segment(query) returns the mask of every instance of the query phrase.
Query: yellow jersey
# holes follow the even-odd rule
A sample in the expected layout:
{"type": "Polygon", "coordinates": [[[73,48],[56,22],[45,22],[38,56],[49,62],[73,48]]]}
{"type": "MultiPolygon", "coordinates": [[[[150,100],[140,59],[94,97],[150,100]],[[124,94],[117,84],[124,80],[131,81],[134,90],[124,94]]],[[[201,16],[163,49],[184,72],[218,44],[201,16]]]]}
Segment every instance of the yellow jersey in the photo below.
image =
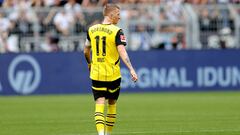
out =
{"type": "Polygon", "coordinates": [[[90,27],[87,32],[87,38],[90,42],[91,48],[91,66],[90,77],[92,80],[103,81],[112,81],[116,80],[121,77],[120,68],[120,59],[119,54],[117,48],[118,45],[126,45],[126,40],[124,35],[121,29],[115,25],[111,24],[97,24],[90,27]]]}

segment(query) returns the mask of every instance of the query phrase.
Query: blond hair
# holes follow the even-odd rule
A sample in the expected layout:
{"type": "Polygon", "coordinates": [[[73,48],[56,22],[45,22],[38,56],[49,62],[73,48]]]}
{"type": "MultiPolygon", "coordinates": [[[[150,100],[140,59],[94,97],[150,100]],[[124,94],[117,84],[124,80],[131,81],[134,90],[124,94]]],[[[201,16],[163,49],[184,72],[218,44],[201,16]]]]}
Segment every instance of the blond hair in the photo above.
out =
{"type": "Polygon", "coordinates": [[[118,5],[114,4],[106,4],[104,7],[103,12],[103,16],[107,16],[113,11],[117,9],[121,9],[120,8],[118,5]]]}

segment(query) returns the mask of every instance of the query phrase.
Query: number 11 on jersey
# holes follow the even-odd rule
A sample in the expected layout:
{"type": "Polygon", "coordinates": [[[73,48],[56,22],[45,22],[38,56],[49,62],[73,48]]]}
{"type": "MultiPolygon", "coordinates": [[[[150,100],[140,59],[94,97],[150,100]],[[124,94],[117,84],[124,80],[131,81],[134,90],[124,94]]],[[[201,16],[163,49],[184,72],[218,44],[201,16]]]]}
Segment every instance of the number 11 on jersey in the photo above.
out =
{"type": "Polygon", "coordinates": [[[97,54],[95,55],[99,56],[100,54],[99,55],[100,51],[99,53],[99,47],[100,39],[101,39],[102,43],[102,56],[106,56],[106,36],[103,36],[100,38],[100,36],[97,36],[95,37],[96,41],[96,52],[97,54]]]}

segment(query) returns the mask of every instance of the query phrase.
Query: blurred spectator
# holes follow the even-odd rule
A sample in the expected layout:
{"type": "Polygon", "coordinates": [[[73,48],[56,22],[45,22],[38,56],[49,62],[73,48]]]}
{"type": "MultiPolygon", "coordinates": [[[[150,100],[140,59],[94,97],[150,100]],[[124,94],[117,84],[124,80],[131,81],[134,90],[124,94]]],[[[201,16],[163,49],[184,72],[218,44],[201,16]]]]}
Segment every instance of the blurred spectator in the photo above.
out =
{"type": "Polygon", "coordinates": [[[5,17],[4,18],[4,14],[0,12],[0,52],[4,52],[9,51],[9,50],[8,46],[9,48],[7,41],[8,43],[9,34],[10,30],[14,27],[13,26],[9,19],[5,17]]]}
{"type": "Polygon", "coordinates": [[[208,38],[208,48],[222,49],[231,48],[236,48],[236,43],[233,36],[231,34],[231,29],[227,27],[224,28],[220,30],[218,35],[213,35],[208,38]]]}
{"type": "MultiPolygon", "coordinates": [[[[148,50],[152,48],[164,49],[169,50],[186,48],[186,41],[191,42],[193,39],[185,37],[191,30],[192,24],[187,21],[192,21],[191,17],[187,18],[189,14],[189,10],[182,3],[190,3],[198,15],[199,26],[193,25],[200,28],[200,32],[199,34],[202,45],[206,48],[235,48],[236,27],[235,22],[237,20],[234,15],[234,10],[239,8],[235,5],[228,6],[228,3],[239,3],[240,0],[4,0],[2,6],[4,11],[8,17],[3,17],[10,22],[12,28],[8,30],[7,34],[3,34],[7,32],[1,32],[1,37],[0,42],[2,50],[9,49],[10,44],[18,42],[18,46],[23,47],[22,42],[26,43],[37,44],[39,38],[46,35],[47,31],[50,31],[57,34],[61,38],[60,45],[63,51],[62,44],[74,44],[75,41],[82,42],[80,38],[87,27],[97,23],[101,23],[103,17],[100,9],[107,3],[117,3],[121,5],[121,20],[120,25],[124,27],[127,35],[129,35],[129,42],[132,42],[128,49],[137,50],[148,50]],[[228,30],[225,29],[230,29],[230,34],[226,34],[228,30]],[[61,41],[67,39],[66,43],[61,41]]],[[[0,19],[1,29],[6,26],[7,22],[0,19]]],[[[66,47],[65,50],[67,51],[70,49],[66,47]]],[[[198,40],[196,36],[194,40],[198,40]]]]}
{"type": "Polygon", "coordinates": [[[44,6],[49,7],[50,7],[54,6],[55,2],[55,0],[43,0],[44,4],[44,6]]]}
{"type": "Polygon", "coordinates": [[[240,2],[240,0],[231,0],[232,3],[239,4],[240,2]]]}
{"type": "Polygon", "coordinates": [[[226,8],[221,8],[221,6],[223,6],[229,3],[229,0],[218,0],[220,10],[219,8],[219,10],[220,14],[219,19],[222,20],[222,25],[221,26],[222,28],[226,27],[230,27],[229,21],[231,16],[228,9],[226,8]]]}
{"type": "Polygon", "coordinates": [[[59,0],[55,0],[53,5],[52,6],[52,7],[48,13],[46,14],[48,15],[42,14],[44,15],[39,15],[41,16],[40,19],[41,17],[40,21],[41,21],[40,23],[43,29],[47,29],[49,30],[47,26],[49,26],[53,25],[53,19],[56,14],[58,11],[58,7],[62,6],[61,5],[61,1],[59,0]]]}
{"type": "Polygon", "coordinates": [[[83,0],[82,5],[82,6],[86,7],[90,7],[103,6],[107,3],[108,3],[108,0],[83,0]]]}
{"type": "Polygon", "coordinates": [[[224,46],[225,41],[222,42],[220,39],[222,38],[217,36],[221,36],[221,34],[219,33],[217,33],[223,29],[230,29],[231,32],[234,28],[234,20],[229,10],[229,7],[225,4],[227,4],[231,1],[227,0],[212,0],[207,3],[211,5],[196,6],[193,8],[196,8],[198,12],[196,13],[199,14],[200,36],[200,40],[203,46],[201,47],[206,48],[215,48],[220,44],[220,40],[223,46],[219,48],[225,48],[224,46]]]}
{"type": "Polygon", "coordinates": [[[0,33],[3,35],[7,35],[3,37],[7,37],[9,33],[9,29],[10,31],[12,29],[12,25],[9,19],[5,17],[4,18],[4,14],[0,12],[0,33]]]}
{"type": "Polygon", "coordinates": [[[75,1],[77,0],[68,0],[68,1],[64,6],[65,11],[69,13],[76,14],[83,12],[82,11],[81,5],[80,4],[75,1]]]}
{"type": "Polygon", "coordinates": [[[160,6],[160,10],[159,17],[160,24],[159,28],[161,32],[168,32],[183,33],[185,30],[184,26],[183,26],[185,19],[183,15],[182,4],[182,0],[168,0],[170,1],[165,1],[167,2],[167,6],[160,6]]]}
{"type": "Polygon", "coordinates": [[[80,4],[75,1],[77,0],[68,0],[68,1],[64,6],[65,11],[69,14],[75,15],[74,16],[75,19],[76,17],[76,21],[83,25],[84,25],[86,24],[84,15],[80,4]]]}
{"type": "Polygon", "coordinates": [[[136,32],[137,30],[138,24],[146,24],[146,29],[149,33],[149,31],[153,31],[152,25],[153,25],[155,14],[153,14],[150,6],[136,6],[136,5],[130,8],[122,9],[121,12],[121,16],[123,19],[124,20],[128,20],[120,23],[124,23],[125,25],[129,25],[129,30],[132,32],[136,32]]]}
{"type": "Polygon", "coordinates": [[[34,7],[44,7],[45,5],[44,6],[44,1],[42,0],[32,0],[31,6],[34,7]]]}
{"type": "Polygon", "coordinates": [[[55,28],[56,26],[57,31],[65,36],[69,36],[72,33],[74,24],[75,23],[74,16],[70,13],[68,13],[64,10],[62,10],[58,12],[54,18],[53,23],[54,21],[55,28]]]}
{"type": "Polygon", "coordinates": [[[4,0],[3,4],[2,5],[3,8],[14,8],[16,6],[17,0],[4,0]]]}
{"type": "Polygon", "coordinates": [[[45,43],[41,44],[41,49],[45,52],[56,52],[60,51],[59,44],[58,46],[59,41],[59,37],[57,35],[51,34],[47,33],[49,34],[46,34],[46,39],[45,43]]]}
{"type": "Polygon", "coordinates": [[[153,43],[152,47],[153,49],[168,50],[178,50],[186,48],[185,41],[182,33],[155,33],[152,37],[152,43],[153,43]]]}
{"type": "Polygon", "coordinates": [[[220,44],[221,48],[235,48],[236,46],[236,44],[234,38],[231,34],[231,29],[227,27],[225,27],[221,29],[219,33],[220,40],[220,44]]]}
{"type": "Polygon", "coordinates": [[[0,53],[4,53],[7,52],[8,48],[7,47],[7,42],[3,35],[1,33],[0,36],[0,53]]]}
{"type": "Polygon", "coordinates": [[[166,19],[172,22],[179,22],[179,20],[183,20],[182,7],[183,0],[167,0],[166,7],[166,19]]]}
{"type": "Polygon", "coordinates": [[[137,27],[137,31],[131,34],[131,38],[135,40],[132,40],[131,43],[131,49],[134,50],[142,50],[146,51],[151,49],[152,48],[151,37],[149,33],[147,32],[146,27],[145,25],[141,24],[140,23],[137,27]]]}
{"type": "Polygon", "coordinates": [[[85,20],[87,24],[86,23],[86,27],[88,27],[98,23],[102,23],[101,22],[103,18],[102,12],[100,11],[89,10],[88,12],[85,12],[85,16],[86,16],[85,20]]]}
{"type": "Polygon", "coordinates": [[[182,33],[178,33],[173,37],[172,37],[171,41],[171,45],[172,45],[170,49],[175,50],[179,50],[185,48],[185,44],[184,37],[181,37],[184,35],[182,33]]]}
{"type": "Polygon", "coordinates": [[[137,10],[138,14],[137,19],[139,22],[143,22],[147,20],[149,21],[153,21],[154,15],[153,13],[149,12],[148,8],[149,9],[150,8],[145,7],[145,8],[140,6],[140,7],[137,8],[137,10]]]}
{"type": "Polygon", "coordinates": [[[205,8],[201,10],[200,13],[199,19],[200,27],[201,30],[208,30],[210,28],[211,18],[210,18],[208,10],[205,8]]]}
{"type": "Polygon", "coordinates": [[[10,17],[12,21],[16,24],[20,32],[20,33],[25,34],[29,31],[30,31],[30,26],[29,28],[30,24],[30,19],[28,15],[27,17],[27,14],[25,10],[21,9],[20,8],[14,17],[13,13],[10,17]]]}
{"type": "Polygon", "coordinates": [[[20,0],[19,0],[13,9],[9,16],[9,19],[15,24],[17,31],[23,34],[29,34],[29,32],[33,31],[32,25],[38,21],[36,14],[34,11],[33,9],[32,11],[31,3],[30,1],[20,0]]]}

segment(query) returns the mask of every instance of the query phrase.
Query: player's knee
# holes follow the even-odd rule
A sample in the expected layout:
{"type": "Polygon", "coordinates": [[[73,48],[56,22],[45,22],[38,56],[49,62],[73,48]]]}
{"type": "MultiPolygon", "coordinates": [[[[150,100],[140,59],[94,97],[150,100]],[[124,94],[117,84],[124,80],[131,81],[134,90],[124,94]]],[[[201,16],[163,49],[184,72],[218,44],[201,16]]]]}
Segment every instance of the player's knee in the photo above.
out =
{"type": "Polygon", "coordinates": [[[109,99],[108,102],[108,104],[112,105],[116,104],[117,100],[109,99]]]}
{"type": "Polygon", "coordinates": [[[96,99],[96,104],[104,104],[105,102],[105,98],[103,97],[99,97],[101,98],[96,99]]]}

